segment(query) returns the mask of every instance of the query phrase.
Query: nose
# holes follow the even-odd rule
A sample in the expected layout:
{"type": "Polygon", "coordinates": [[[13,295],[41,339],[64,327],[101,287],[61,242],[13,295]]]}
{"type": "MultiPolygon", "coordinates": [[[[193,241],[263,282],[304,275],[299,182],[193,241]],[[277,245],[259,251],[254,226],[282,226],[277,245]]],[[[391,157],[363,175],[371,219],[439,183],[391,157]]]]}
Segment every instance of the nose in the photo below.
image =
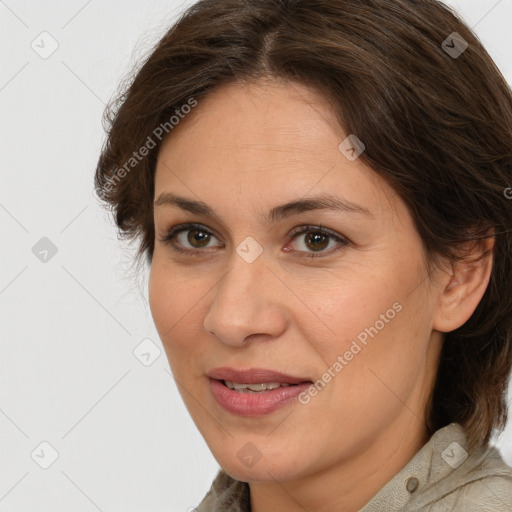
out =
{"type": "Polygon", "coordinates": [[[204,329],[212,334],[222,343],[233,346],[242,346],[251,339],[258,338],[278,338],[286,328],[287,317],[282,305],[282,297],[286,290],[282,283],[269,267],[266,259],[263,254],[250,264],[234,251],[228,270],[217,285],[212,291],[212,301],[204,320],[204,329]]]}

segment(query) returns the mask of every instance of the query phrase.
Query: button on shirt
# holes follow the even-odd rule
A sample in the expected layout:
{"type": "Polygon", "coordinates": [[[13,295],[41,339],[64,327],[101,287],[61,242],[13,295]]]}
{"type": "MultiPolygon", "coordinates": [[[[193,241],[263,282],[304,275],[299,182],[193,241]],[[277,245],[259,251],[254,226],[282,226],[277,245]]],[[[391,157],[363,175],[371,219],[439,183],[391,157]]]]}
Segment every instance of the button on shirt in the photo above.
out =
{"type": "MultiPolygon", "coordinates": [[[[467,439],[464,429],[456,422],[438,430],[405,466],[385,485],[374,496],[359,512],[512,512],[512,469],[505,464],[495,447],[481,448],[470,454],[467,450],[467,439]]],[[[221,469],[207,494],[197,509],[197,512],[251,512],[249,484],[232,479],[221,469]]]]}

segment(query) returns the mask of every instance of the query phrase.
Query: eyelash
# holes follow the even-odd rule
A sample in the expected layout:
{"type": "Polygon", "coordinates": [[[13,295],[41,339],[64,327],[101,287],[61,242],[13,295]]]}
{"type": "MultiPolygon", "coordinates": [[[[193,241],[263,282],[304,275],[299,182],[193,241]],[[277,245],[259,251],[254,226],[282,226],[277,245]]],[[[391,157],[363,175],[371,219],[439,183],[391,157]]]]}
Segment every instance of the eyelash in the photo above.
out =
{"type": "MultiPolygon", "coordinates": [[[[298,257],[312,258],[326,256],[338,251],[347,246],[350,242],[345,238],[340,236],[325,228],[321,225],[317,226],[307,225],[301,227],[290,234],[293,240],[299,236],[306,233],[319,233],[330,237],[340,244],[339,247],[325,251],[308,253],[303,251],[292,251],[299,253],[298,257]]],[[[208,251],[205,249],[187,249],[181,248],[175,245],[174,241],[177,235],[183,232],[195,230],[203,232],[209,235],[216,236],[200,224],[194,223],[185,223],[169,229],[164,237],[158,239],[169,246],[175,251],[193,256],[202,256],[200,253],[208,251]]]]}

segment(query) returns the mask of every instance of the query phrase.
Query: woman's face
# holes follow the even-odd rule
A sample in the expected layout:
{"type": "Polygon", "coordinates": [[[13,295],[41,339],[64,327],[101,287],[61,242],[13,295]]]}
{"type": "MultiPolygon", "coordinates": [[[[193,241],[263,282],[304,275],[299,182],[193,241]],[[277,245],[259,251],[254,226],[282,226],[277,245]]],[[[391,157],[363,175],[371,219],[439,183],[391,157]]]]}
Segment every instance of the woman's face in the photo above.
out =
{"type": "Polygon", "coordinates": [[[420,240],[405,205],[390,186],[342,144],[349,135],[341,131],[331,110],[318,95],[300,85],[269,83],[254,85],[229,84],[211,93],[171,133],[159,151],[156,174],[154,215],[156,238],[149,285],[151,311],[185,405],[220,465],[232,476],[243,481],[292,480],[348,463],[377,469],[402,450],[424,443],[423,412],[434,378],[442,336],[434,329],[440,286],[429,282],[420,240]],[[223,379],[241,384],[267,382],[294,384],[304,383],[250,393],[226,388],[223,379]],[[162,241],[173,227],[188,223],[200,224],[178,233],[169,242],[162,241]],[[164,194],[173,194],[189,202],[178,205],[166,200],[164,194]],[[289,377],[269,376],[259,370],[276,371],[289,377]],[[323,209],[310,202],[325,196],[323,209]],[[219,368],[236,370],[242,373],[215,373],[219,368]],[[346,205],[334,209],[334,200],[346,205]]]}

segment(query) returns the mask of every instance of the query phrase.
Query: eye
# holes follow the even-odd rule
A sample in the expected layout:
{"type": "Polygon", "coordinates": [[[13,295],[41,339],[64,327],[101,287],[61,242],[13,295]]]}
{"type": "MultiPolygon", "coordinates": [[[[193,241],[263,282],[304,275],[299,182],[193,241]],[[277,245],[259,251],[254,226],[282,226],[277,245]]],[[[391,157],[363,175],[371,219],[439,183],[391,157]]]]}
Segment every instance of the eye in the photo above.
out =
{"type": "Polygon", "coordinates": [[[164,237],[159,240],[162,242],[171,245],[174,250],[193,254],[199,252],[197,249],[203,249],[207,247],[212,238],[216,238],[211,232],[199,224],[193,224],[189,223],[176,226],[170,229],[164,237]]]}
{"type": "Polygon", "coordinates": [[[293,240],[305,235],[303,242],[298,245],[307,250],[296,251],[299,257],[317,257],[327,255],[343,248],[349,244],[348,240],[340,235],[321,226],[313,226],[307,225],[309,226],[303,226],[292,232],[293,240]],[[323,250],[329,247],[331,241],[335,242],[328,251],[323,250]],[[308,252],[308,250],[312,250],[314,252],[308,252]]]}
{"type": "MultiPolygon", "coordinates": [[[[285,249],[286,252],[296,252],[298,257],[307,257],[309,258],[327,255],[343,248],[349,244],[348,240],[340,235],[321,226],[314,226],[309,225],[300,227],[289,233],[293,241],[304,235],[306,235],[301,244],[302,249],[296,250],[285,249]]],[[[173,250],[195,256],[199,256],[207,249],[213,247],[222,247],[222,244],[215,246],[208,245],[212,240],[216,238],[210,231],[200,224],[190,223],[175,226],[169,229],[167,233],[161,238],[159,238],[160,241],[171,246],[173,250]]]]}

